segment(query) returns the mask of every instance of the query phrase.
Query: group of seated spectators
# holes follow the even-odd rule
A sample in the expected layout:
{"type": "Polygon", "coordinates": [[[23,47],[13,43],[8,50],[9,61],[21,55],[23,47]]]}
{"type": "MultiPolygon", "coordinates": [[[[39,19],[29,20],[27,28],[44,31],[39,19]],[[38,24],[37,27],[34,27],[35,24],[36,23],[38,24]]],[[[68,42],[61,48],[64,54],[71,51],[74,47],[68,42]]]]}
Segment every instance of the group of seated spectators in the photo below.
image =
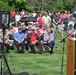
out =
{"type": "MultiPolygon", "coordinates": [[[[54,53],[53,52],[54,42],[54,36],[52,31],[54,30],[52,30],[45,25],[42,26],[42,29],[38,24],[30,25],[26,26],[25,23],[23,23],[19,24],[19,25],[15,27],[14,25],[13,27],[14,23],[11,28],[12,29],[8,28],[10,29],[6,29],[6,34],[4,40],[5,38],[5,42],[4,42],[7,49],[6,51],[9,52],[9,49],[12,48],[13,45],[16,46],[18,54],[19,53],[24,53],[27,48],[29,51],[29,48],[31,53],[35,53],[38,51],[36,50],[35,49],[37,48],[35,48],[37,45],[38,50],[39,49],[38,52],[39,54],[43,54],[42,53],[44,50],[44,45],[48,46],[50,54],[54,53]]],[[[1,33],[0,37],[0,44],[2,44],[2,37],[1,36],[3,36],[3,31],[4,30],[0,29],[0,35],[1,33]]],[[[3,44],[1,47],[2,49],[3,44]]]]}
{"type": "MultiPolygon", "coordinates": [[[[50,13],[45,12],[43,13],[41,12],[37,18],[37,22],[27,22],[27,24],[24,22],[22,23],[18,21],[23,17],[26,17],[26,15],[24,11],[24,9],[21,13],[21,16],[17,11],[17,15],[14,11],[13,14],[15,14],[11,16],[11,20],[9,29],[6,29],[5,33],[4,44],[3,43],[3,38],[2,40],[3,35],[3,31],[0,27],[0,39],[1,51],[3,47],[3,45],[5,45],[7,50],[6,50],[8,53],[10,48],[14,48],[13,44],[14,45],[18,48],[17,49],[18,53],[24,53],[27,49],[31,51],[32,53],[36,53],[38,51],[34,50],[37,48],[35,48],[37,44],[38,49],[39,49],[38,53],[41,54],[42,54],[42,53],[44,50],[44,45],[47,46],[48,46],[50,54],[54,53],[53,52],[53,48],[56,47],[56,36],[60,36],[61,34],[63,37],[63,33],[65,25],[70,26],[70,25],[74,26],[75,22],[76,19],[73,16],[73,15],[68,14],[66,10],[64,14],[57,11],[56,13],[52,13],[48,12],[50,13]],[[64,21],[64,19],[68,19],[68,24],[64,23],[63,19],[64,21]]],[[[37,14],[34,12],[32,17],[35,17],[37,14]]],[[[72,28],[68,28],[69,31],[72,28]]],[[[29,14],[28,16],[30,16],[29,14]]]]}

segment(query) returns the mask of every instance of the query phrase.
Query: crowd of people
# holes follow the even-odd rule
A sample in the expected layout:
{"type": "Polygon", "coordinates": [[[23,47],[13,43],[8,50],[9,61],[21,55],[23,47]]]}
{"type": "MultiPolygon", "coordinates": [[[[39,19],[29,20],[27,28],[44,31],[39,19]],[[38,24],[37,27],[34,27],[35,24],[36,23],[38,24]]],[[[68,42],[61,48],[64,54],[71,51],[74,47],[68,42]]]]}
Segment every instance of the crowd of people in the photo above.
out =
{"type": "MultiPolygon", "coordinates": [[[[67,37],[73,37],[75,33],[73,34],[74,33],[69,33],[74,30],[74,26],[76,21],[75,15],[76,17],[76,12],[72,13],[72,14],[67,12],[66,10],[65,13],[60,13],[59,11],[55,12],[44,12],[46,11],[42,12],[42,11],[37,14],[36,12],[32,13],[27,12],[22,9],[22,11],[21,12],[17,12],[13,10],[13,11],[10,12],[10,26],[7,30],[6,28],[6,32],[4,40],[4,45],[5,45],[7,49],[6,51],[9,52],[10,48],[13,49],[15,44],[16,47],[17,49],[18,54],[19,53],[24,53],[25,51],[26,50],[27,50],[32,53],[36,53],[38,52],[34,49],[37,49],[35,48],[36,46],[39,50],[38,51],[39,54],[42,54],[43,51],[45,51],[45,46],[47,46],[50,54],[52,54],[54,52],[53,48],[57,48],[56,41],[57,40],[56,37],[63,36],[64,36],[64,31],[66,31],[69,36],[67,37]],[[34,17],[38,20],[35,22],[20,22],[20,19],[24,17],[31,17],[29,16],[34,17]]],[[[3,46],[2,39],[3,35],[3,31],[1,27],[0,30],[0,40],[1,50],[3,46]]]]}

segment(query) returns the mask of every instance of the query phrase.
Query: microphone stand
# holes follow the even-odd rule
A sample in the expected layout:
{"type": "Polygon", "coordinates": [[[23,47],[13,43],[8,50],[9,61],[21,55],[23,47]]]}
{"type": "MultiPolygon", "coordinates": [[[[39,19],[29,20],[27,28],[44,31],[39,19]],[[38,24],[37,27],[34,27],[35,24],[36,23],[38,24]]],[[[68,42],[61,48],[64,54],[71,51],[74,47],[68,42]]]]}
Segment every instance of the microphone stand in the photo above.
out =
{"type": "Polygon", "coordinates": [[[61,43],[63,43],[62,54],[62,59],[61,68],[60,75],[63,75],[63,68],[64,56],[64,52],[65,40],[69,35],[75,31],[75,28],[73,31],[63,38],[60,42],[61,43]]]}
{"type": "Polygon", "coordinates": [[[3,29],[3,37],[2,48],[1,61],[1,75],[5,75],[4,70],[4,62],[5,62],[9,72],[9,75],[13,75],[12,74],[10,70],[9,66],[5,57],[4,50],[4,40],[5,32],[5,28],[1,28],[3,29]]]}

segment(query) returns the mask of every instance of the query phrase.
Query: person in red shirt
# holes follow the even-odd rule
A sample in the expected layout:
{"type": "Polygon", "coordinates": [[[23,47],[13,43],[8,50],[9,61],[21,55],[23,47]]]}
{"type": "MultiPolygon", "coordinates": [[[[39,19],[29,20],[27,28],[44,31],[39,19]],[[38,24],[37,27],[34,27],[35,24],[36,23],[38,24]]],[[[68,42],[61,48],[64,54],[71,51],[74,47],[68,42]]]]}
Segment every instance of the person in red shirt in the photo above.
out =
{"type": "Polygon", "coordinates": [[[11,10],[10,13],[11,22],[15,22],[16,11],[15,10],[11,10]]]}
{"type": "Polygon", "coordinates": [[[42,54],[43,49],[42,46],[43,46],[38,35],[35,33],[35,29],[33,29],[32,28],[31,33],[28,34],[26,38],[27,39],[27,43],[29,43],[30,48],[32,52],[32,53],[36,53],[35,46],[36,45],[40,46],[39,47],[39,52],[37,53],[42,54]]]}
{"type": "Polygon", "coordinates": [[[63,16],[64,18],[68,18],[68,14],[69,15],[67,11],[66,10],[63,16]]]}
{"type": "Polygon", "coordinates": [[[37,19],[37,21],[40,27],[42,27],[43,22],[42,21],[42,15],[40,13],[39,16],[37,19]]]}

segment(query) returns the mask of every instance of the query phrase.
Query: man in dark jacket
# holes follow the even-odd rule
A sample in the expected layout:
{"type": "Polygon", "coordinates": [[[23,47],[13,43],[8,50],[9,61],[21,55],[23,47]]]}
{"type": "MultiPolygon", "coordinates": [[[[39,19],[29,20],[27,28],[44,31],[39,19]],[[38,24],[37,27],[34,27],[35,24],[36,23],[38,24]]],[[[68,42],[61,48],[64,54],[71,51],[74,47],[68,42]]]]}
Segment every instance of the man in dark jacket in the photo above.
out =
{"type": "Polygon", "coordinates": [[[41,41],[40,40],[39,36],[35,33],[35,29],[32,28],[31,33],[30,32],[27,36],[27,43],[29,43],[30,48],[33,53],[36,53],[35,49],[35,45],[38,45],[39,47],[39,52],[37,53],[42,54],[42,50],[43,50],[41,41]]]}

